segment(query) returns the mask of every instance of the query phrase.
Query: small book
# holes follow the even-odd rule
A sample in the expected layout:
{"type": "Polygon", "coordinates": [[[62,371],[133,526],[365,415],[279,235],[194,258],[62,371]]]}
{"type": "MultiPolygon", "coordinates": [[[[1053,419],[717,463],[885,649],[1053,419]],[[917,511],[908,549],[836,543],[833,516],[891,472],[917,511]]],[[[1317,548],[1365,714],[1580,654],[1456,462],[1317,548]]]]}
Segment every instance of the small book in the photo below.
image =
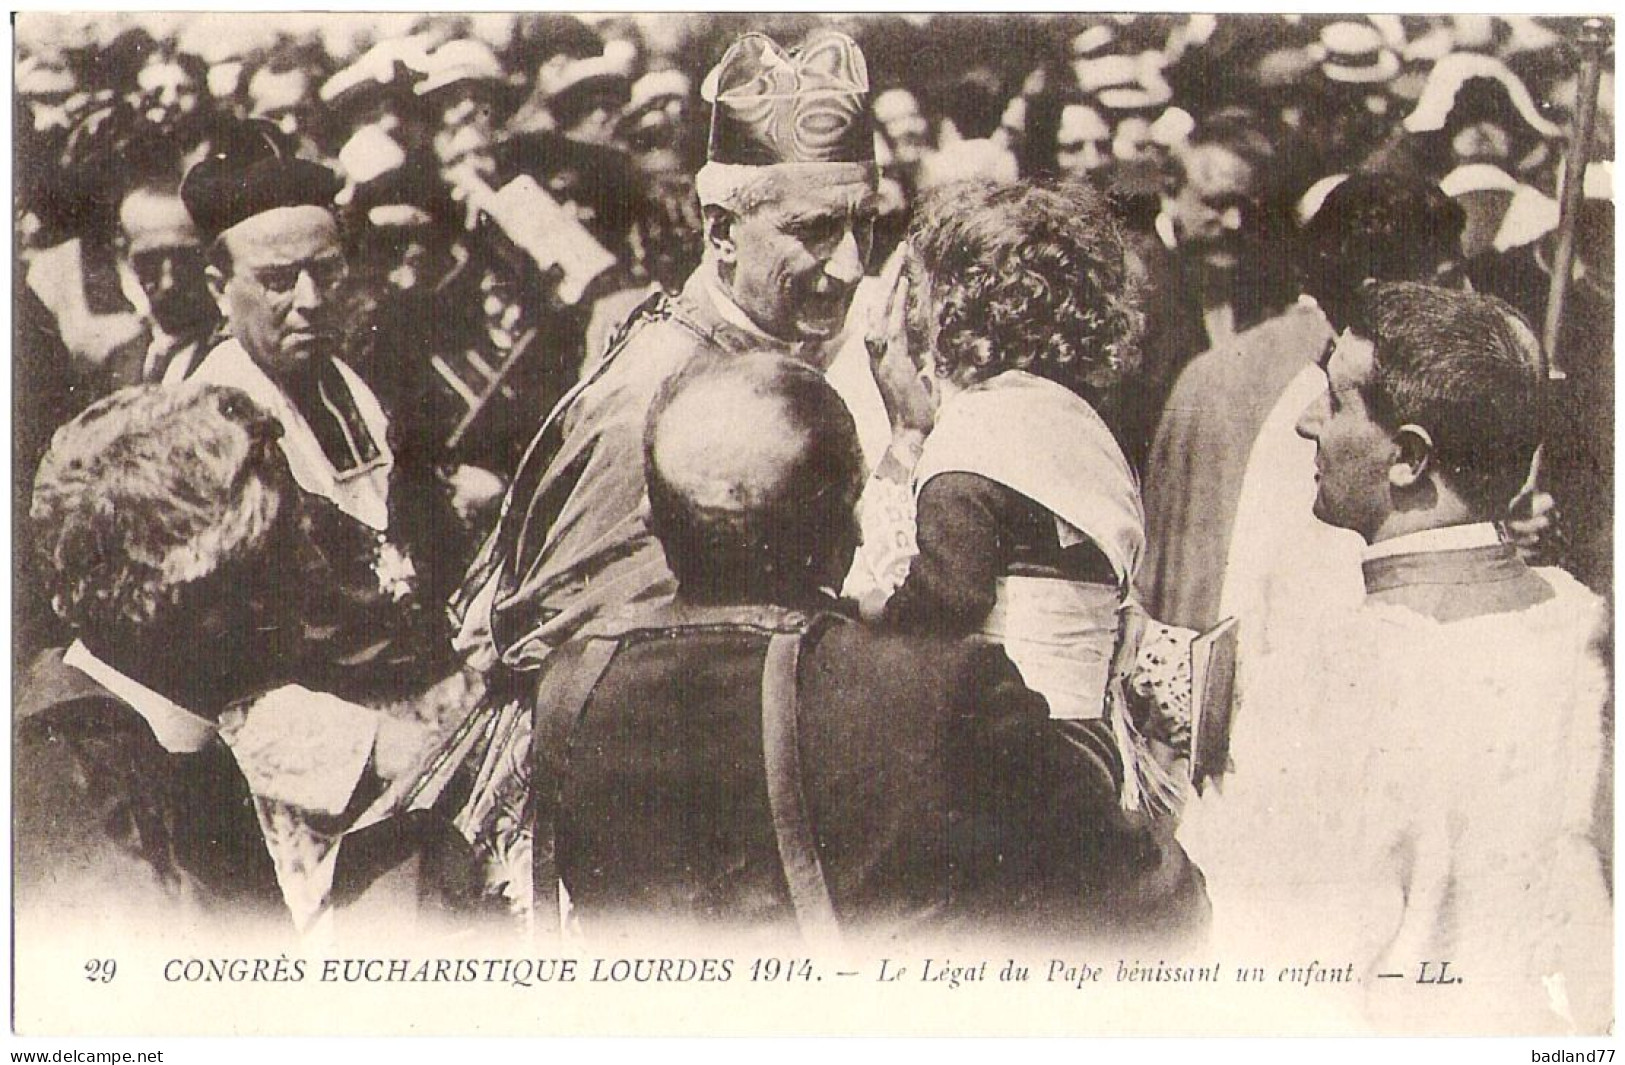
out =
{"type": "Polygon", "coordinates": [[[1191,645],[1191,753],[1189,770],[1193,786],[1200,795],[1206,780],[1221,776],[1229,767],[1230,736],[1234,703],[1238,626],[1235,618],[1227,618],[1194,639],[1191,645]]]}

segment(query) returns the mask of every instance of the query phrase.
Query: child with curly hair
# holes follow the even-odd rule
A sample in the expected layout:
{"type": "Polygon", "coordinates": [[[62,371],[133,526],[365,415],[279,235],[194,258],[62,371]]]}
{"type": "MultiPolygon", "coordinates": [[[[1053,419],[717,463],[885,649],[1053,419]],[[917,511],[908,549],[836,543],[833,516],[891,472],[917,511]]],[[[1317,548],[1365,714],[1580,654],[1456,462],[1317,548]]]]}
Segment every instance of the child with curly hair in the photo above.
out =
{"type": "Polygon", "coordinates": [[[1001,643],[1030,686],[1045,695],[1055,718],[1083,721],[1110,720],[1126,758],[1133,732],[1125,713],[1109,714],[1120,662],[1134,663],[1140,621],[1125,625],[1125,609],[1144,548],[1144,515],[1137,480],[1110,423],[1122,379],[1133,368],[1142,321],[1120,231],[1101,197],[1081,185],[1019,184],[951,186],[927,202],[910,236],[909,347],[924,352],[921,373],[937,410],[914,472],[918,553],[883,615],[892,624],[973,634],[1001,643]]]}

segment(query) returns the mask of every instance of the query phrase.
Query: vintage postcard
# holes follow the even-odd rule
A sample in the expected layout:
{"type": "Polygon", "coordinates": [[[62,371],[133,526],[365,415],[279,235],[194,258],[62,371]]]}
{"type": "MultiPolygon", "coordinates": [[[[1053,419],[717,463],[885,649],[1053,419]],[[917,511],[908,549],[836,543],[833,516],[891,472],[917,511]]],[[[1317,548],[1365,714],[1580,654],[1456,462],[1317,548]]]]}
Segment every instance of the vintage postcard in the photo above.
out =
{"type": "Polygon", "coordinates": [[[18,13],[13,16],[11,1026],[17,1037],[366,1035],[1610,1036],[1614,1029],[1614,21],[1604,18],[1453,14],[190,13],[18,13]]]}

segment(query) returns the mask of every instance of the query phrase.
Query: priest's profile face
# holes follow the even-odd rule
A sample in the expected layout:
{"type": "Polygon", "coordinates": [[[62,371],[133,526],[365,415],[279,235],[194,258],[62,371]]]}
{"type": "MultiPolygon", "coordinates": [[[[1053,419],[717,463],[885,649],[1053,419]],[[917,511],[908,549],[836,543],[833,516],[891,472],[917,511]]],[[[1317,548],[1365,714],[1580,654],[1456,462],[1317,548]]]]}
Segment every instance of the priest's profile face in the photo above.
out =
{"type": "Polygon", "coordinates": [[[337,351],[342,290],[347,268],[335,219],[324,207],[308,206],[279,207],[253,216],[227,230],[220,239],[229,262],[211,269],[220,305],[234,335],[259,367],[274,379],[282,379],[310,365],[318,355],[337,351]]]}
{"type": "Polygon", "coordinates": [[[1328,382],[1327,391],[1306,409],[1296,425],[1298,434],[1316,444],[1316,496],[1312,510],[1315,516],[1330,525],[1355,531],[1371,543],[1393,508],[1388,476],[1399,455],[1393,435],[1371,415],[1363,392],[1375,368],[1375,345],[1348,329],[1326,351],[1321,360],[1328,382]]]}
{"type": "Polygon", "coordinates": [[[787,341],[826,340],[841,331],[873,243],[877,199],[872,185],[862,180],[786,190],[769,202],[739,215],[732,228],[731,294],[742,310],[766,333],[787,341]]]}

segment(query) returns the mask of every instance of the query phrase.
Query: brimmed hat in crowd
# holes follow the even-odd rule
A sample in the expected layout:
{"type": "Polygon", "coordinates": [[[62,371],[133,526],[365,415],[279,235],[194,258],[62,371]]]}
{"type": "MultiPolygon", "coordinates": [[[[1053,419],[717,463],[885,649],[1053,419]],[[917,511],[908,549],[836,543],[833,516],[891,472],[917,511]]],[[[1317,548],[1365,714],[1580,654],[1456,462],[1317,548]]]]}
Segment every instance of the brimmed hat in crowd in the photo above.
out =
{"type": "Polygon", "coordinates": [[[1392,81],[1400,70],[1399,58],[1385,43],[1383,37],[1375,27],[1365,22],[1341,21],[1325,26],[1321,32],[1318,45],[1321,71],[1329,81],[1345,84],[1379,84],[1392,81]]]}
{"type": "Polygon", "coordinates": [[[1074,60],[1073,69],[1079,88],[1093,97],[1101,107],[1114,112],[1151,110],[1165,106],[1171,98],[1173,91],[1163,75],[1163,58],[1160,53],[1149,51],[1134,55],[1114,54],[1074,60]]]}
{"type": "Polygon", "coordinates": [[[347,188],[349,203],[342,205],[354,216],[364,216],[371,225],[404,228],[422,225],[455,226],[462,214],[445,185],[424,168],[404,165],[383,172],[371,180],[347,188]]]}
{"type": "Polygon", "coordinates": [[[696,177],[697,192],[703,205],[729,206],[739,189],[762,176],[764,168],[794,167],[797,181],[873,181],[876,173],[868,72],[863,54],[851,36],[823,30],[790,52],[762,33],[747,34],[734,43],[704,80],[701,97],[713,106],[707,149],[708,162],[696,177]]]}
{"type": "Polygon", "coordinates": [[[353,197],[356,189],[375,181],[406,164],[406,154],[401,145],[383,129],[376,125],[367,125],[358,130],[339,150],[337,160],[347,182],[334,201],[341,205],[347,204],[353,197]]]}
{"type": "Polygon", "coordinates": [[[415,94],[422,96],[459,84],[467,84],[493,86],[503,81],[503,69],[492,49],[481,41],[465,39],[447,41],[428,55],[423,67],[424,79],[414,87],[415,94]]]}
{"type": "Polygon", "coordinates": [[[320,164],[295,157],[291,143],[274,125],[263,120],[247,120],[232,124],[221,131],[207,156],[188,171],[179,189],[182,201],[201,233],[211,239],[253,216],[278,208],[310,205],[331,208],[342,183],[336,174],[320,164]]]}
{"type": "Polygon", "coordinates": [[[1090,26],[1075,35],[1070,41],[1070,51],[1074,61],[1104,56],[1117,37],[1116,32],[1110,23],[1102,22],[1090,26]]]}
{"type": "Polygon", "coordinates": [[[633,83],[627,105],[627,113],[634,114],[646,109],[663,107],[674,101],[685,101],[690,97],[693,88],[689,77],[679,70],[668,69],[647,73],[633,83]]]}
{"type": "Polygon", "coordinates": [[[1538,227],[1539,199],[1519,195],[1524,185],[1500,167],[1489,163],[1473,162],[1455,168],[1439,182],[1440,190],[1461,206],[1466,216],[1466,227],[1462,235],[1463,253],[1471,257],[1493,250],[1502,251],[1501,233],[1526,230],[1533,221],[1538,227]],[[1525,217],[1513,218],[1514,207],[1525,217]],[[1526,217],[1531,210],[1535,212],[1535,218],[1526,217]]]}
{"type": "Polygon", "coordinates": [[[676,136],[675,122],[692,93],[691,80],[679,70],[661,70],[645,74],[632,84],[630,94],[617,125],[617,132],[624,139],[635,142],[643,136],[676,136]]]}
{"type": "MultiPolygon", "coordinates": [[[[1526,184],[1514,182],[1510,188],[1511,198],[1493,241],[1493,251],[1501,253],[1539,241],[1557,229],[1561,214],[1560,200],[1526,184]]],[[[1589,164],[1584,175],[1583,200],[1612,203],[1612,162],[1600,161],[1589,164]]],[[[1453,196],[1464,186],[1464,176],[1454,174],[1440,185],[1453,196]]]]}
{"type": "MultiPolygon", "coordinates": [[[[629,48],[611,48],[607,45],[605,54],[588,58],[576,58],[560,55],[543,64],[538,75],[539,86],[544,97],[554,106],[575,98],[595,93],[613,96],[622,106],[630,99],[631,81],[630,76],[631,62],[635,57],[629,48]]],[[[625,46],[626,42],[617,41],[610,43],[625,46]]]]}
{"type": "Polygon", "coordinates": [[[1519,182],[1499,167],[1487,163],[1477,162],[1456,167],[1440,181],[1440,188],[1448,197],[1457,198],[1470,193],[1490,191],[1512,193],[1518,188],[1519,182]]]}
{"type": "Polygon", "coordinates": [[[379,41],[354,62],[335,73],[320,89],[319,96],[324,103],[342,107],[358,95],[381,88],[395,87],[407,84],[429,65],[425,37],[418,35],[379,41]]]}
{"type": "Polygon", "coordinates": [[[76,84],[71,74],[64,68],[53,65],[38,57],[32,56],[22,56],[16,63],[14,79],[14,89],[19,96],[41,98],[61,98],[74,91],[76,84]]]}
{"type": "Polygon", "coordinates": [[[1501,61],[1491,56],[1458,52],[1440,59],[1430,72],[1415,109],[1404,120],[1404,128],[1411,133],[1433,132],[1445,129],[1462,87],[1470,80],[1484,79],[1500,85],[1519,117],[1539,136],[1553,139],[1562,137],[1562,130],[1541,115],[1524,83],[1501,61]]]}

